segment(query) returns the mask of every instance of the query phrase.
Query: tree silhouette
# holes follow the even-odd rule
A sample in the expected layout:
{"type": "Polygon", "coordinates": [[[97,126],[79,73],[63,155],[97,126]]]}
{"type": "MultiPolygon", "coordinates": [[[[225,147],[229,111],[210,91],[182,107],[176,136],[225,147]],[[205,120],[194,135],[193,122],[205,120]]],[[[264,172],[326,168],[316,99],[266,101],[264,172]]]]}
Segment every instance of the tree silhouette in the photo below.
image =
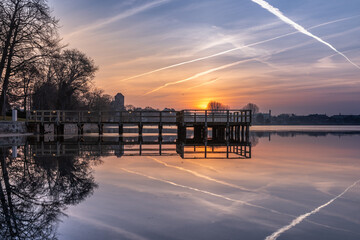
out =
{"type": "Polygon", "coordinates": [[[228,110],[229,108],[230,107],[219,102],[214,101],[210,101],[207,106],[208,111],[209,110],[216,111],[228,110]]]}

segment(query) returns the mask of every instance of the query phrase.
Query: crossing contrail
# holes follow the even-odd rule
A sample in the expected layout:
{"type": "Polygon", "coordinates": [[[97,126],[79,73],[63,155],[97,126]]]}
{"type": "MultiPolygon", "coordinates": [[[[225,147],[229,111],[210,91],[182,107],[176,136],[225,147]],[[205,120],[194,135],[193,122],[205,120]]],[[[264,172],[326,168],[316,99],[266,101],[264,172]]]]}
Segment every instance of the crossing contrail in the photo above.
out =
{"type": "MultiPolygon", "coordinates": [[[[264,40],[238,47],[237,47],[217,53],[210,55],[179,63],[171,65],[157,69],[140,74],[121,80],[121,81],[125,81],[133,79],[152,74],[158,72],[173,68],[192,63],[212,58],[236,51],[246,48],[251,47],[265,43],[269,42],[299,33],[300,32],[297,31],[293,32],[282,35],[264,40]]],[[[335,23],[344,21],[359,17],[360,15],[356,15],[351,17],[343,18],[316,25],[309,28],[308,27],[309,30],[328,25],[335,23]]]]}
{"type": "Polygon", "coordinates": [[[150,9],[166,3],[170,1],[171,0],[158,0],[156,1],[150,2],[141,6],[131,9],[128,10],[124,12],[110,18],[105,19],[101,21],[91,25],[85,26],[78,30],[65,35],[65,37],[70,37],[74,35],[92,30],[98,29],[106,26],[107,25],[115,22],[132,16],[150,9]]]}
{"type": "Polygon", "coordinates": [[[271,235],[265,238],[267,239],[264,240],[276,240],[280,235],[286,231],[287,231],[303,221],[304,220],[311,215],[312,215],[318,212],[323,208],[329,205],[336,200],[341,197],[356,185],[360,182],[360,180],[357,181],[352,184],[352,185],[347,188],[340,194],[326,203],[322,205],[310,212],[302,215],[293,220],[290,224],[283,227],[278,230],[271,235]]]}
{"type": "MultiPolygon", "coordinates": [[[[182,185],[171,181],[158,178],[138,172],[134,171],[124,168],[119,168],[123,171],[132,174],[140,176],[153,180],[169,184],[173,186],[174,186],[198,192],[215,197],[223,199],[228,201],[233,202],[252,207],[269,211],[273,213],[285,216],[292,217],[296,217],[293,215],[281,212],[278,211],[273,209],[250,203],[245,201],[235,199],[227,197],[223,195],[203,190],[185,185],[182,185]]],[[[306,221],[316,225],[325,227],[331,229],[332,229],[349,232],[348,230],[334,227],[322,224],[317,223],[309,220],[306,221]]]]}
{"type": "MultiPolygon", "coordinates": [[[[219,67],[204,71],[200,73],[198,73],[188,78],[182,80],[171,82],[166,83],[161,86],[154,89],[144,94],[144,96],[148,95],[169,86],[178,84],[192,80],[197,78],[211,73],[217,71],[222,70],[227,68],[232,67],[239,64],[248,62],[253,61],[259,61],[258,58],[254,57],[255,58],[250,58],[245,60],[241,60],[230,64],[223,65],[219,67]]],[[[290,48],[286,48],[276,52],[277,54],[283,52],[287,51],[290,48]]],[[[270,54],[268,55],[267,55],[264,57],[271,56],[271,54],[270,54]]],[[[299,44],[302,45],[304,44],[299,44]]]]}
{"type": "MultiPolygon", "coordinates": [[[[252,207],[261,209],[266,210],[270,212],[285,216],[292,217],[297,217],[293,215],[285,213],[269,208],[254,204],[244,201],[227,197],[223,195],[207,191],[192,187],[180,184],[167,180],[159,178],[154,177],[149,175],[134,171],[124,168],[119,168],[123,171],[132,174],[140,176],[153,180],[165,183],[178,187],[209,195],[215,197],[227,200],[228,201],[233,202],[252,207]]],[[[306,221],[313,224],[331,229],[343,231],[347,232],[351,232],[351,231],[344,229],[330,226],[315,222],[308,220],[304,220],[306,221]]]]}
{"type": "Polygon", "coordinates": [[[252,58],[253,59],[248,59],[239,61],[229,64],[224,65],[219,67],[213,68],[209,70],[196,74],[188,78],[182,80],[171,82],[169,82],[163,85],[148,92],[143,95],[148,95],[157,91],[161,90],[161,89],[169,86],[174,85],[192,80],[201,76],[209,74],[216,71],[222,70],[227,68],[232,67],[239,64],[255,60],[252,58]]]}
{"type": "Polygon", "coordinates": [[[298,31],[308,36],[313,38],[323,44],[327,46],[337,53],[345,58],[348,62],[356,67],[356,68],[360,69],[360,66],[350,60],[346,55],[339,51],[333,46],[319,37],[311,33],[302,26],[298,24],[284,15],[280,10],[274,7],[267,2],[263,0],[250,0],[253,2],[259,5],[263,8],[267,10],[276,16],[285,23],[293,27],[294,28],[298,31]]]}
{"type": "Polygon", "coordinates": [[[265,210],[281,215],[288,216],[292,216],[289,214],[283,213],[276,210],[275,210],[258,205],[249,203],[249,202],[244,201],[231,198],[227,197],[223,195],[207,191],[192,187],[184,185],[183,185],[170,181],[159,178],[154,177],[138,172],[123,168],[119,168],[122,170],[128,173],[134,174],[140,176],[145,177],[149,179],[159,181],[165,183],[182,188],[183,188],[194,191],[209,195],[215,197],[227,200],[228,201],[233,202],[252,207],[265,210]]]}
{"type": "Polygon", "coordinates": [[[200,166],[204,168],[206,168],[214,172],[218,172],[218,170],[210,166],[205,165],[194,161],[188,160],[186,161],[189,162],[192,164],[200,166]]]}
{"type": "Polygon", "coordinates": [[[211,81],[205,82],[200,84],[186,89],[187,90],[189,90],[203,86],[211,84],[217,81],[218,79],[219,78],[214,78],[210,80],[211,81]]]}
{"type": "Polygon", "coordinates": [[[184,171],[196,176],[197,177],[205,179],[209,181],[215,182],[219,184],[220,184],[234,188],[244,191],[249,192],[254,192],[253,190],[237,185],[223,181],[212,178],[191,170],[181,167],[173,165],[167,164],[167,163],[157,159],[153,157],[147,157],[154,161],[163,165],[170,168],[174,168],[179,170],[184,171]]]}

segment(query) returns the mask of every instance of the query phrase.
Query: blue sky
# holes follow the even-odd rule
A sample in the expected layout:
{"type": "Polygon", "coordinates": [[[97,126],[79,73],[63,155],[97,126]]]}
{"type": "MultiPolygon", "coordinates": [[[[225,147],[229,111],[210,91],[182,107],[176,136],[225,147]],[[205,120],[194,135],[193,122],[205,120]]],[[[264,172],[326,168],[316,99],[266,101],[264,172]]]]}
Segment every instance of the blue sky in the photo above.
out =
{"type": "MultiPolygon", "coordinates": [[[[201,107],[211,100],[216,100],[235,108],[240,108],[248,102],[256,102],[264,112],[271,109],[276,113],[282,112],[304,114],[317,112],[331,114],[360,114],[360,89],[359,76],[360,70],[327,46],[306,35],[299,33],[293,28],[251,0],[150,0],[99,1],[91,0],[51,0],[50,4],[56,17],[60,18],[61,34],[70,48],[78,48],[93,58],[100,69],[94,83],[111,95],[121,91],[126,97],[126,104],[141,106],[188,108],[201,107]],[[241,48],[238,50],[145,75],[142,74],[173,65],[216,54],[234,48],[241,48]],[[143,75],[135,78],[127,79],[139,75],[143,75]]],[[[348,57],[354,63],[360,66],[360,1],[356,0],[337,1],[333,0],[269,0],[268,3],[279,9],[286,16],[333,46],[348,57]]]]}

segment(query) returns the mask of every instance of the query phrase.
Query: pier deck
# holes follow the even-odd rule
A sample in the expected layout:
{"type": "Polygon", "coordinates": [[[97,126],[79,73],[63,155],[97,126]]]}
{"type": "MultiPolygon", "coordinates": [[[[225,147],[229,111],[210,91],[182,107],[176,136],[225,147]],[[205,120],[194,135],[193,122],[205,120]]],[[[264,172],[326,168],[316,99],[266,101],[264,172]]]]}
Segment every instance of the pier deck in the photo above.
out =
{"type": "Polygon", "coordinates": [[[55,110],[51,111],[28,111],[26,117],[26,123],[29,128],[41,135],[45,135],[45,125],[53,125],[53,134],[57,136],[65,135],[65,125],[71,124],[76,125],[78,131],[78,135],[84,135],[84,125],[89,124],[96,124],[98,127],[98,135],[104,135],[104,126],[109,125],[114,126],[118,126],[118,132],[119,136],[124,136],[124,128],[137,126],[138,141],[143,143],[144,127],[152,126],[158,129],[157,134],[158,142],[162,142],[163,137],[164,127],[177,127],[177,142],[185,144],[203,144],[206,146],[210,144],[229,144],[241,142],[249,142],[249,134],[252,118],[252,114],[250,110],[193,110],[171,111],[115,111],[109,112],[95,111],[60,111],[55,110]]]}

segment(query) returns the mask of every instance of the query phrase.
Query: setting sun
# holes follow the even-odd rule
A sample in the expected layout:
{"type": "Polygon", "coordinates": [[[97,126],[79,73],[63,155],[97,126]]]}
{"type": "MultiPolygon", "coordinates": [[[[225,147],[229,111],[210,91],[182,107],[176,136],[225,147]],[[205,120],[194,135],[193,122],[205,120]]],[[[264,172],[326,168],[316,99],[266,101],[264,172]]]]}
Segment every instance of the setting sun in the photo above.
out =
{"type": "Polygon", "coordinates": [[[198,108],[203,109],[207,109],[208,102],[204,103],[201,103],[197,105],[198,108]]]}
{"type": "Polygon", "coordinates": [[[197,105],[194,107],[201,109],[207,109],[208,105],[211,100],[212,99],[207,99],[199,101],[197,105]]]}

